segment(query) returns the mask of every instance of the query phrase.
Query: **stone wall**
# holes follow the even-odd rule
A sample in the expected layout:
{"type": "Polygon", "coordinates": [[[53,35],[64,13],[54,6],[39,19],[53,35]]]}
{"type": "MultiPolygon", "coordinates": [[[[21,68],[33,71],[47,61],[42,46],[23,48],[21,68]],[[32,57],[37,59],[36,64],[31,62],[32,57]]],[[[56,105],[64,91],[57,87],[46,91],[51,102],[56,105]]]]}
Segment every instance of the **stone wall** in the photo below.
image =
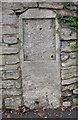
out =
{"type": "MultiPolygon", "coordinates": [[[[0,59],[2,55],[2,62],[0,62],[0,78],[2,78],[2,92],[3,106],[9,108],[15,108],[16,106],[20,106],[25,103],[23,101],[22,77],[20,63],[20,40],[18,35],[19,33],[19,15],[20,15],[27,10],[33,8],[40,8],[54,10],[54,12],[58,13],[62,15],[75,15],[75,11],[74,13],[73,10],[71,14],[71,8],[74,9],[74,5],[72,8],[72,5],[68,11],[68,9],[66,10],[62,9],[64,8],[63,3],[44,3],[46,2],[41,3],[37,2],[21,3],[22,2],[16,3],[9,3],[3,2],[1,6],[2,6],[2,41],[0,41],[0,59]],[[1,51],[2,48],[2,53],[1,51]]],[[[77,101],[78,97],[78,88],[77,81],[78,77],[77,74],[77,70],[76,51],[72,50],[69,46],[75,42],[76,42],[77,36],[76,37],[76,32],[71,31],[68,27],[66,27],[64,23],[63,25],[60,24],[59,30],[58,30],[60,38],[61,43],[60,47],[61,51],[60,50],[61,68],[60,72],[61,74],[61,79],[60,77],[61,83],[61,101],[65,106],[69,106],[78,104],[76,101],[77,101]]],[[[78,5],[75,2],[76,6],[78,5]]],[[[1,35],[0,33],[0,37],[1,39],[1,35]]],[[[1,86],[0,89],[1,91],[1,86]]]]}

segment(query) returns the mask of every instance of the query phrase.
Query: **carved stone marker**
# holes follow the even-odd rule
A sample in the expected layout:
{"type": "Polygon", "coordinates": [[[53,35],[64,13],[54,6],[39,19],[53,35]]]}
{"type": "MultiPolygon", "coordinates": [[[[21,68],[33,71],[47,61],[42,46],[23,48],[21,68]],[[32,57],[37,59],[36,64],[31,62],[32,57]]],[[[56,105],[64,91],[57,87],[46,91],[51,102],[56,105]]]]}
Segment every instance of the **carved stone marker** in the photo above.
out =
{"type": "Polygon", "coordinates": [[[61,103],[59,101],[60,97],[60,74],[58,60],[59,62],[57,55],[57,48],[58,42],[56,36],[56,16],[54,12],[49,10],[33,9],[31,10],[29,10],[21,15],[20,18],[20,38],[22,42],[21,53],[21,59],[22,63],[21,66],[23,79],[23,83],[24,103],[31,108],[34,108],[44,106],[56,107],[57,106],[61,103]]]}

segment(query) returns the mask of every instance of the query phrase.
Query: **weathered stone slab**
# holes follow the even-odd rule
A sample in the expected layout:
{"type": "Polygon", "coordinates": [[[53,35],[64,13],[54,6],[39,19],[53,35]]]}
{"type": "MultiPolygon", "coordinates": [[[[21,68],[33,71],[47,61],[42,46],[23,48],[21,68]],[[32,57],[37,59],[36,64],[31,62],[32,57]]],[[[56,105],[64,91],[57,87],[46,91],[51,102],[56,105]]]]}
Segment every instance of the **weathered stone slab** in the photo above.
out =
{"type": "Polygon", "coordinates": [[[0,55],[0,65],[5,65],[5,57],[2,55],[0,55]]]}
{"type": "Polygon", "coordinates": [[[72,59],[76,59],[77,57],[77,53],[75,52],[71,52],[70,55],[71,60],[72,59]]]}
{"type": "Polygon", "coordinates": [[[2,34],[17,34],[17,28],[14,27],[16,26],[12,26],[6,25],[8,26],[3,26],[2,29],[2,34]]]}
{"type": "Polygon", "coordinates": [[[46,2],[40,2],[39,5],[40,8],[47,8],[58,9],[62,9],[63,8],[63,4],[61,3],[56,3],[58,2],[49,3],[48,1],[46,2]]]}
{"type": "Polygon", "coordinates": [[[72,90],[76,88],[77,84],[75,82],[75,84],[64,86],[62,86],[62,91],[68,90],[72,90]]]}
{"type": "Polygon", "coordinates": [[[25,62],[27,59],[27,61],[36,60],[36,61],[43,60],[55,60],[56,58],[56,49],[55,34],[55,20],[53,19],[48,19],[50,20],[44,19],[40,20],[40,19],[36,20],[24,20],[23,22],[24,26],[23,24],[24,30],[24,49],[23,47],[24,51],[24,58],[25,62]]]}
{"type": "Polygon", "coordinates": [[[62,67],[67,67],[74,66],[78,65],[78,63],[76,59],[70,59],[67,61],[62,63],[62,67]]]}
{"type": "Polygon", "coordinates": [[[16,79],[16,80],[20,77],[19,70],[13,70],[15,71],[11,70],[10,71],[6,71],[6,73],[4,73],[3,77],[4,81],[6,79],[16,79]]]}
{"type": "Polygon", "coordinates": [[[8,55],[5,57],[6,63],[7,64],[14,64],[19,63],[19,60],[18,55],[8,55]]]}
{"type": "Polygon", "coordinates": [[[63,101],[63,106],[68,107],[72,106],[71,105],[71,101],[65,101],[64,103],[63,101]]]}
{"type": "Polygon", "coordinates": [[[11,54],[17,54],[19,52],[18,48],[8,47],[3,47],[2,50],[2,54],[6,54],[4,55],[8,54],[6,55],[11,54]]]}
{"type": "Polygon", "coordinates": [[[7,97],[5,100],[5,106],[8,108],[18,108],[16,107],[21,106],[21,102],[22,100],[21,96],[16,96],[18,97],[14,96],[16,97],[7,97]]]}
{"type": "Polygon", "coordinates": [[[76,32],[72,32],[69,28],[61,28],[60,33],[62,41],[63,40],[70,40],[78,38],[77,37],[77,36],[76,32]]]}
{"type": "Polygon", "coordinates": [[[11,65],[5,65],[3,68],[3,70],[10,71],[11,70],[15,70],[19,69],[19,64],[13,64],[11,65]]]}
{"type": "Polygon", "coordinates": [[[15,89],[7,89],[3,90],[3,95],[11,96],[18,95],[16,96],[21,95],[21,89],[17,89],[13,88],[15,89]]]}
{"type": "Polygon", "coordinates": [[[4,43],[9,44],[13,44],[17,43],[17,38],[15,37],[3,37],[3,39],[4,43]]]}
{"type": "MultiPolygon", "coordinates": [[[[23,67],[23,87],[24,99],[24,103],[29,106],[31,107],[35,106],[33,107],[37,107],[34,105],[35,99],[38,99],[39,101],[40,106],[41,104],[42,98],[44,95],[43,104],[42,106],[46,104],[47,106],[47,100],[45,103],[45,99],[49,99],[49,103],[48,103],[49,105],[53,104],[53,106],[55,105],[55,101],[60,101],[58,99],[60,96],[60,83],[58,82],[61,82],[57,79],[59,78],[58,73],[56,66],[56,62],[54,65],[54,62],[50,61],[46,62],[48,61],[44,62],[37,62],[34,61],[30,62],[25,62],[24,66],[23,67]],[[48,98],[46,98],[46,97],[46,92],[48,96],[48,98]],[[52,100],[53,96],[55,96],[54,99],[53,98],[52,100]],[[55,74],[56,72],[57,76],[55,74]],[[27,91],[29,92],[26,92],[27,91]],[[29,102],[26,102],[27,101],[29,102]]],[[[60,102],[56,102],[58,103],[60,102]]]]}
{"type": "Polygon", "coordinates": [[[78,98],[73,98],[73,105],[78,105],[78,98]]]}
{"type": "Polygon", "coordinates": [[[47,10],[46,8],[46,10],[42,9],[35,9],[37,10],[33,9],[29,9],[24,13],[23,13],[21,17],[24,18],[25,18],[26,15],[26,18],[55,18],[56,17],[56,13],[51,10],[47,10]]]}
{"type": "Polygon", "coordinates": [[[61,72],[62,74],[63,75],[71,73],[70,74],[73,72],[77,72],[78,66],[72,66],[70,67],[65,67],[61,69],[63,71],[61,72]]]}
{"type": "Polygon", "coordinates": [[[17,24],[17,16],[15,15],[10,15],[6,14],[2,16],[2,23],[5,24],[17,24]]]}
{"type": "Polygon", "coordinates": [[[74,83],[76,83],[78,80],[78,78],[70,78],[72,79],[62,80],[62,85],[68,85],[74,83]]]}
{"type": "Polygon", "coordinates": [[[78,89],[74,89],[73,92],[73,94],[78,94],[78,89]]]}
{"type": "Polygon", "coordinates": [[[10,89],[14,88],[12,89],[21,88],[21,81],[20,80],[16,81],[8,80],[4,80],[2,83],[2,88],[7,88],[5,89],[12,88],[10,89]]]}
{"type": "Polygon", "coordinates": [[[71,72],[73,73],[67,73],[69,74],[62,75],[62,80],[69,79],[70,78],[77,77],[78,76],[76,72],[71,72]]]}

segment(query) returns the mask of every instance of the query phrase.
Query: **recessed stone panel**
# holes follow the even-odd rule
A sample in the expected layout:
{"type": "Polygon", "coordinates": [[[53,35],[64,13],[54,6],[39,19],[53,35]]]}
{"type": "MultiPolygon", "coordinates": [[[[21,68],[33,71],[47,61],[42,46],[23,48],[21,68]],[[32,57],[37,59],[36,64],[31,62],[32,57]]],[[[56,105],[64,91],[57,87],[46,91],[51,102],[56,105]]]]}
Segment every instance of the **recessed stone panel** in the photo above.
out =
{"type": "Polygon", "coordinates": [[[43,60],[50,60],[54,59],[55,61],[56,53],[56,48],[55,33],[55,19],[40,19],[36,20],[24,20],[23,22],[24,38],[24,60],[27,61],[25,60],[29,61],[36,60],[34,61],[38,60],[36,61],[43,60]]]}

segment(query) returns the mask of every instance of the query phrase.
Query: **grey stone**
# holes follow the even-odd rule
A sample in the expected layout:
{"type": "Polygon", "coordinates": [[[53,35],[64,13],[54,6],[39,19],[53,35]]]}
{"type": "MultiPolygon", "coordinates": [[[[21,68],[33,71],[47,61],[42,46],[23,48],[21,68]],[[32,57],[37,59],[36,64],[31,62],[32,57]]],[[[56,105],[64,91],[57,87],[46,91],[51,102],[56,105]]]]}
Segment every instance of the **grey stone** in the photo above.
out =
{"type": "Polygon", "coordinates": [[[63,101],[63,106],[68,107],[72,106],[71,105],[71,101],[65,101],[64,103],[63,101]]]}
{"type": "Polygon", "coordinates": [[[21,1],[19,2],[13,2],[15,1],[9,3],[7,2],[3,2],[2,4],[2,8],[3,10],[7,9],[14,10],[23,9],[23,7],[21,1]]]}
{"type": "Polygon", "coordinates": [[[6,71],[6,73],[4,73],[3,79],[18,79],[20,77],[19,70],[16,70],[12,71],[6,71]]]}
{"type": "Polygon", "coordinates": [[[37,7],[37,3],[35,2],[23,2],[22,5],[24,8],[32,8],[30,7],[34,8],[32,7],[37,7]]]}
{"type": "Polygon", "coordinates": [[[73,72],[69,72],[66,74],[62,74],[62,81],[64,79],[65,80],[66,79],[73,78],[78,76],[76,72],[77,71],[71,71],[73,72]]]}
{"type": "Polygon", "coordinates": [[[64,86],[62,86],[62,91],[68,90],[72,90],[76,88],[77,84],[76,86],[76,82],[75,84],[64,86]]]}
{"type": "Polygon", "coordinates": [[[0,78],[2,81],[2,76],[3,72],[4,71],[0,70],[0,78]]]}
{"type": "Polygon", "coordinates": [[[4,89],[3,91],[3,95],[7,96],[5,95],[9,96],[13,96],[17,95],[17,96],[22,94],[21,91],[21,89],[17,89],[13,88],[15,89],[4,89]]]}
{"type": "Polygon", "coordinates": [[[66,79],[76,77],[78,76],[77,74],[78,70],[78,66],[73,66],[69,67],[65,68],[67,67],[63,68],[62,67],[61,73],[62,79],[66,79]]]}
{"type": "Polygon", "coordinates": [[[54,20],[50,19],[52,20],[48,19],[50,20],[43,19],[45,20],[27,20],[29,21],[25,20],[23,21],[24,27],[24,43],[23,48],[24,46],[23,50],[24,48],[24,57],[25,55],[24,59],[25,61],[28,60],[37,60],[35,61],[44,60],[55,60],[56,58],[56,50],[55,35],[55,20],[53,19],[54,20]],[[32,33],[33,31],[33,35],[32,33]],[[45,38],[45,42],[44,40],[45,38]]]}
{"type": "Polygon", "coordinates": [[[39,6],[41,8],[47,8],[58,9],[62,9],[63,8],[63,4],[55,2],[51,3],[47,2],[43,2],[41,3],[40,1],[39,6]]]}
{"type": "Polygon", "coordinates": [[[69,54],[67,53],[61,53],[61,58],[62,62],[63,62],[69,59],[69,54]]]}
{"type": "Polygon", "coordinates": [[[62,63],[62,67],[67,67],[74,66],[78,65],[78,63],[76,59],[70,59],[67,61],[62,63]]]}
{"type": "Polygon", "coordinates": [[[77,72],[78,66],[73,66],[69,67],[63,67],[61,70],[62,75],[69,74],[73,73],[71,72],[76,73],[77,72]]]}
{"type": "Polygon", "coordinates": [[[62,85],[68,85],[74,83],[76,83],[78,80],[78,78],[70,78],[72,79],[62,80],[62,85]]]}
{"type": "Polygon", "coordinates": [[[19,64],[13,64],[11,65],[5,65],[3,68],[3,70],[10,71],[11,70],[15,70],[19,69],[19,64]]]}
{"type": "Polygon", "coordinates": [[[14,11],[9,9],[2,9],[2,15],[7,15],[5,14],[10,15],[14,15],[14,11]]]}
{"type": "Polygon", "coordinates": [[[73,94],[78,94],[78,89],[74,89],[76,90],[73,90],[73,94]]]}
{"type": "Polygon", "coordinates": [[[15,64],[19,62],[19,60],[18,55],[8,55],[4,58],[6,59],[6,64],[15,64]]]}
{"type": "Polygon", "coordinates": [[[3,55],[4,54],[8,54],[6,55],[11,54],[15,54],[19,52],[18,48],[8,47],[4,47],[2,50],[3,55]]]}
{"type": "Polygon", "coordinates": [[[4,36],[3,41],[4,39],[4,43],[9,44],[13,44],[17,43],[17,38],[15,37],[7,37],[5,38],[4,36]]]}
{"type": "Polygon", "coordinates": [[[61,28],[60,31],[61,39],[64,40],[69,40],[76,39],[77,38],[76,33],[77,32],[73,32],[68,28],[61,28]]]}
{"type": "Polygon", "coordinates": [[[0,55],[0,65],[5,65],[5,59],[4,55],[0,55]]]}
{"type": "Polygon", "coordinates": [[[67,91],[63,91],[62,94],[63,97],[67,97],[72,96],[72,91],[66,90],[67,91]]]}
{"type": "Polygon", "coordinates": [[[71,60],[72,59],[76,59],[77,55],[77,53],[75,52],[71,52],[70,55],[71,60]]]}
{"type": "Polygon", "coordinates": [[[17,25],[17,16],[15,15],[10,15],[6,14],[2,16],[2,23],[5,24],[9,24],[12,25],[10,24],[17,25]]]}
{"type": "Polygon", "coordinates": [[[16,89],[14,88],[21,88],[21,81],[19,80],[15,81],[9,80],[6,80],[2,81],[2,87],[7,89],[9,88],[13,89],[12,88],[16,89]]]}
{"type": "Polygon", "coordinates": [[[20,103],[22,103],[21,100],[22,102],[22,97],[20,96],[15,97],[17,96],[14,97],[9,97],[8,99],[8,96],[5,100],[5,104],[6,108],[12,108],[10,109],[14,108],[13,109],[18,107],[19,106],[23,105],[20,103]]]}
{"type": "Polygon", "coordinates": [[[5,34],[17,34],[17,28],[15,28],[14,24],[13,26],[9,25],[6,26],[3,26],[2,28],[2,32],[3,36],[5,34]]]}
{"type": "Polygon", "coordinates": [[[78,105],[78,98],[73,98],[73,105],[78,105]]]}
{"type": "Polygon", "coordinates": [[[42,9],[37,9],[39,8],[36,9],[32,8],[34,9],[29,9],[24,13],[23,13],[21,17],[23,18],[55,18],[56,17],[56,13],[51,10],[47,10],[46,8],[46,10],[42,9]],[[27,17],[25,17],[25,16],[26,16],[27,17]]]}

